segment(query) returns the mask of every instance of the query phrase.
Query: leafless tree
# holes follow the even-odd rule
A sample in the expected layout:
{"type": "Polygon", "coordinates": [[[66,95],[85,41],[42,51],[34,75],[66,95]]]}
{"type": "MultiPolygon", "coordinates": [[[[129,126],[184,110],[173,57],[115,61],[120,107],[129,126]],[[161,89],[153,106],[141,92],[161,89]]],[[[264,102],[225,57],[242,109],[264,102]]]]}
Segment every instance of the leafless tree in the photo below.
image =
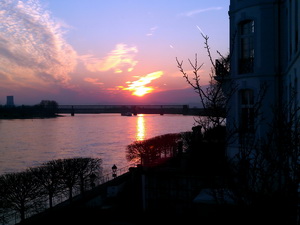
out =
{"type": "Polygon", "coordinates": [[[279,222],[279,220],[288,224],[295,224],[297,209],[298,190],[298,185],[300,181],[300,166],[299,168],[300,152],[299,144],[300,136],[300,132],[299,128],[300,118],[299,109],[295,101],[296,91],[291,96],[290,101],[285,103],[279,102],[272,106],[272,115],[268,116],[272,119],[266,124],[267,128],[265,133],[259,135],[259,125],[264,119],[260,113],[261,107],[265,100],[265,93],[268,86],[261,87],[261,91],[254,105],[253,111],[254,125],[250,131],[245,132],[238,128],[237,129],[240,138],[239,143],[240,148],[238,154],[229,161],[229,171],[227,184],[231,191],[232,197],[238,205],[248,206],[257,209],[264,210],[269,219],[279,222]]]}
{"type": "Polygon", "coordinates": [[[197,55],[196,53],[194,62],[188,59],[189,64],[193,70],[192,75],[188,74],[183,67],[183,61],[179,61],[176,57],[177,66],[182,74],[187,83],[189,84],[200,97],[200,101],[204,110],[205,117],[199,117],[197,121],[198,123],[205,131],[214,127],[224,126],[224,122],[228,111],[228,103],[233,94],[236,90],[236,85],[232,81],[228,83],[228,79],[230,68],[230,55],[224,56],[219,52],[217,51],[220,57],[218,60],[213,60],[210,48],[208,41],[209,37],[202,34],[202,36],[204,39],[204,47],[207,51],[208,57],[211,63],[211,70],[209,74],[210,78],[209,84],[207,85],[202,84],[201,79],[200,71],[204,64],[203,63],[199,64],[197,55]],[[223,87],[226,85],[226,88],[223,87]]]}
{"type": "Polygon", "coordinates": [[[49,162],[49,163],[42,164],[44,165],[38,167],[30,168],[31,171],[35,177],[38,183],[42,187],[43,191],[47,196],[48,194],[49,203],[49,207],[52,208],[53,206],[53,199],[55,195],[62,191],[62,187],[60,178],[60,174],[58,169],[55,165],[54,163],[49,162]]]}
{"type": "Polygon", "coordinates": [[[82,194],[86,188],[86,184],[94,181],[101,176],[102,170],[101,164],[102,160],[93,158],[85,158],[79,157],[77,158],[59,159],[48,162],[46,165],[54,168],[59,172],[60,183],[63,187],[63,188],[68,190],[68,195],[70,200],[72,199],[74,190],[78,185],[82,194]]]}
{"type": "Polygon", "coordinates": [[[5,199],[6,205],[9,209],[17,211],[20,215],[21,221],[25,219],[26,212],[29,210],[34,208],[40,195],[40,187],[36,181],[35,178],[31,172],[27,170],[28,171],[22,172],[5,174],[0,177],[0,186],[3,196],[1,197],[5,199]]]}
{"type": "MultiPolygon", "coordinates": [[[[47,197],[49,201],[49,207],[53,208],[53,198],[57,197],[58,194],[63,193],[67,190],[68,192],[69,199],[72,200],[74,189],[78,187],[83,194],[89,183],[91,188],[95,186],[95,182],[102,174],[101,159],[93,158],[79,158],[59,159],[50,161],[42,164],[41,166],[30,168],[23,172],[5,174],[0,176],[0,212],[3,217],[8,212],[13,210],[19,212],[21,220],[22,222],[25,218],[26,213],[36,213],[47,207],[45,204],[47,197]]],[[[0,218],[4,221],[6,218],[0,218]]]]}
{"type": "Polygon", "coordinates": [[[1,180],[3,179],[1,175],[0,178],[0,224],[7,224],[9,220],[8,221],[9,214],[10,216],[9,208],[11,208],[11,204],[7,201],[6,196],[6,194],[7,190],[6,190],[4,182],[1,180]]]}
{"type": "MultiPolygon", "coordinates": [[[[228,160],[228,167],[224,168],[226,172],[224,177],[225,183],[221,182],[220,186],[225,190],[230,190],[229,193],[239,206],[247,206],[265,211],[269,211],[269,221],[271,218],[282,219],[281,223],[292,224],[290,218],[295,217],[297,209],[297,190],[300,180],[300,169],[299,165],[300,155],[300,149],[299,145],[300,135],[300,109],[296,99],[297,89],[291,96],[290,101],[285,103],[279,101],[277,105],[270,106],[273,112],[268,118],[267,131],[262,134],[259,128],[261,122],[267,123],[261,112],[263,104],[267,104],[266,93],[268,88],[265,82],[260,88],[253,106],[252,116],[254,120],[253,125],[250,130],[245,130],[244,127],[235,124],[231,124],[231,130],[227,130],[227,134],[226,143],[233,142],[238,142],[239,150],[235,158],[228,160]]],[[[211,81],[207,89],[201,82],[200,71],[203,65],[198,63],[197,54],[194,61],[188,60],[189,64],[193,70],[193,74],[189,76],[183,67],[183,61],[180,61],[176,58],[178,68],[187,82],[195,91],[199,96],[204,109],[208,117],[203,117],[198,120],[199,125],[206,131],[211,127],[218,127],[224,124],[224,120],[230,109],[229,102],[231,97],[236,93],[237,85],[227,78],[230,72],[230,55],[225,57],[220,54],[220,58],[214,62],[211,56],[211,52],[208,43],[208,37],[203,35],[208,56],[212,65],[212,70],[210,75],[211,81]],[[223,91],[228,89],[228,93],[223,91]]]]}
{"type": "Polygon", "coordinates": [[[56,101],[50,100],[43,100],[37,105],[35,106],[41,110],[39,111],[43,114],[41,115],[48,116],[55,116],[55,115],[57,112],[58,107],[58,103],[56,101]]]}
{"type": "Polygon", "coordinates": [[[51,161],[50,160],[47,164],[52,166],[56,168],[60,175],[60,181],[62,186],[63,184],[63,188],[68,190],[68,195],[70,200],[72,200],[74,188],[77,183],[78,179],[78,175],[79,171],[78,167],[76,165],[76,159],[72,158],[68,159],[59,159],[51,161]]]}
{"type": "Polygon", "coordinates": [[[181,140],[181,135],[176,133],[174,134],[167,134],[159,136],[154,137],[146,140],[140,141],[136,141],[126,147],[126,157],[128,161],[135,161],[140,160],[141,164],[144,165],[150,165],[154,163],[156,163],[161,159],[170,157],[174,155],[174,151],[178,151],[176,149],[179,141],[181,140]]]}
{"type": "Polygon", "coordinates": [[[87,185],[92,186],[94,185],[93,182],[102,175],[102,169],[101,165],[102,161],[101,159],[93,158],[83,158],[79,157],[81,158],[76,158],[76,162],[78,169],[78,179],[81,194],[83,194],[85,190],[87,185]]]}

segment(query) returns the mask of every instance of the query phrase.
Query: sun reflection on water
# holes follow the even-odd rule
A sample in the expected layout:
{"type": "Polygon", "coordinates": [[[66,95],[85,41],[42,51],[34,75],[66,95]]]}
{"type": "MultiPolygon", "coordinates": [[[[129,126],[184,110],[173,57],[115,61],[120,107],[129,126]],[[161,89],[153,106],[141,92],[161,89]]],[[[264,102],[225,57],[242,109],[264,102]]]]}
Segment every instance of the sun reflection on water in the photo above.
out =
{"type": "Polygon", "coordinates": [[[136,140],[141,141],[145,139],[146,131],[144,116],[143,114],[138,114],[137,118],[136,129],[136,140]]]}

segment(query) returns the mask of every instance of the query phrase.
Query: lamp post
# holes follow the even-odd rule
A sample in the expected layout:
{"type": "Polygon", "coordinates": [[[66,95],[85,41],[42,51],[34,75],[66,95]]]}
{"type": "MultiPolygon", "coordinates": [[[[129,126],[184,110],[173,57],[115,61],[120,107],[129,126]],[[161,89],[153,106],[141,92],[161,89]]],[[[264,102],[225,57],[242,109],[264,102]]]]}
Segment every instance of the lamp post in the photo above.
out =
{"type": "Polygon", "coordinates": [[[117,173],[117,166],[114,164],[112,167],[112,174],[113,178],[116,178],[117,176],[116,171],[117,173]]]}

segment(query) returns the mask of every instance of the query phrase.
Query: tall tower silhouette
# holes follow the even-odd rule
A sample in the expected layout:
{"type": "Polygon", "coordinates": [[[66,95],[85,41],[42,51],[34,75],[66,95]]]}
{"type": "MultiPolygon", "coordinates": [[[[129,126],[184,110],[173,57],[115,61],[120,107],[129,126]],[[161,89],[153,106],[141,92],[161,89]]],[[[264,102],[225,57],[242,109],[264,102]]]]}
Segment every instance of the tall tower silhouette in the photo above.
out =
{"type": "Polygon", "coordinates": [[[6,106],[11,107],[15,106],[14,105],[14,96],[7,96],[7,99],[6,106]]]}

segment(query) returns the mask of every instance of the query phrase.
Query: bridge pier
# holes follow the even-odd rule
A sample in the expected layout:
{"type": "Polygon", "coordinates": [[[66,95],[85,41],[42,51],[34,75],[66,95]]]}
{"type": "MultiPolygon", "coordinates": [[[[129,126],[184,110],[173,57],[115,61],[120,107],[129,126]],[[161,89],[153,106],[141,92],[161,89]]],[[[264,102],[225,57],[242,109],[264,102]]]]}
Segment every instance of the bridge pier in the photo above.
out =
{"type": "Polygon", "coordinates": [[[164,115],[163,105],[162,107],[161,105],[160,114],[160,115],[164,115]]]}
{"type": "Polygon", "coordinates": [[[75,111],[73,105],[71,111],[71,116],[74,116],[75,115],[75,111]]]}

